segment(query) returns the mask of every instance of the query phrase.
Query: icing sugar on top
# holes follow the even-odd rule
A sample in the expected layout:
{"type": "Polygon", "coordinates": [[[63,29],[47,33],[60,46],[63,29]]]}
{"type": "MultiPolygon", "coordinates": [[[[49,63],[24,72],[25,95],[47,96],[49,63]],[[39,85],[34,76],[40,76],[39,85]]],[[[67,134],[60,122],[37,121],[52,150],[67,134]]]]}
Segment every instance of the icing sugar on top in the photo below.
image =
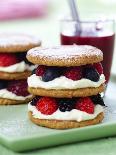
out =
{"type": "Polygon", "coordinates": [[[10,33],[1,33],[0,36],[0,46],[4,46],[2,47],[6,46],[4,47],[8,46],[13,45],[11,46],[21,45],[36,44],[40,44],[41,42],[39,39],[34,36],[29,35],[25,34],[21,34],[15,33],[17,34],[12,33],[14,34],[10,33]]]}
{"type": "Polygon", "coordinates": [[[102,51],[96,48],[96,47],[85,45],[63,45],[63,46],[47,47],[46,48],[42,47],[37,47],[32,49],[28,51],[27,55],[30,55],[35,57],[39,56],[40,57],[55,58],[59,59],[58,58],[64,59],[67,58],[65,59],[70,58],[68,59],[75,57],[90,56],[88,57],[92,56],[96,56],[103,57],[103,55],[102,51]]]}

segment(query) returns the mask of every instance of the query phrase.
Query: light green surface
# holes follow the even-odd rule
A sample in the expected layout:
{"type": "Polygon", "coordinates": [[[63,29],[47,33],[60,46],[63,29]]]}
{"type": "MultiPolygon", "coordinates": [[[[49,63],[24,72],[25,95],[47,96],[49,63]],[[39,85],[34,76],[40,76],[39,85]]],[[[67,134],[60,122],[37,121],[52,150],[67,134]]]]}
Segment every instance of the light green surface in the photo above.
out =
{"type": "Polygon", "coordinates": [[[0,146],[0,154],[3,155],[115,155],[116,151],[116,138],[105,138],[107,139],[102,139],[98,140],[90,141],[79,143],[72,144],[68,145],[59,146],[50,148],[43,149],[27,152],[21,153],[17,153],[13,152],[10,150],[9,150],[2,146],[0,146]]]}
{"type": "MultiPolygon", "coordinates": [[[[51,44],[49,45],[56,44],[56,46],[59,42],[59,19],[64,13],[67,14],[68,10],[68,8],[65,0],[60,1],[56,0],[52,0],[53,4],[51,8],[51,13],[49,15],[46,19],[37,20],[39,19],[31,20],[25,20],[15,21],[0,23],[0,32],[7,31],[25,32],[37,35],[41,37],[43,42],[43,45],[46,45],[51,44]],[[55,10],[53,14],[52,10],[55,10]]],[[[7,149],[2,146],[0,146],[0,154],[3,155],[27,154],[34,155],[38,154],[48,155],[48,154],[52,155],[52,154],[56,155],[61,154],[66,155],[74,154],[84,155],[82,154],[91,155],[98,155],[96,154],[103,155],[114,155],[116,152],[116,138],[105,138],[107,139],[97,140],[73,144],[63,146],[55,147],[47,149],[37,150],[33,152],[23,153],[15,153],[7,149]]],[[[115,17],[116,15],[116,10],[115,12],[116,5],[116,1],[114,0],[108,1],[110,0],[78,0],[79,8],[79,9],[83,18],[87,17],[87,18],[95,12],[100,13],[98,12],[104,13],[110,17],[115,17]]],[[[19,122],[17,122],[19,118],[17,120],[18,111],[17,113],[13,113],[13,109],[11,108],[12,115],[8,115],[9,113],[6,114],[6,118],[8,118],[8,121],[12,116],[16,122],[21,124],[17,126],[20,131],[19,134],[21,134],[21,130],[24,124],[19,122]]],[[[0,127],[1,131],[5,133],[6,132],[10,134],[12,130],[11,126],[14,123],[13,120],[11,124],[6,124],[3,123],[0,127]],[[8,128],[4,128],[5,124],[8,128]]],[[[109,94],[113,94],[113,96],[115,96],[115,91],[112,87],[115,85],[110,85],[109,88],[109,94]]],[[[13,134],[17,133],[16,125],[15,124],[13,129],[14,133],[11,134],[13,134]]],[[[116,64],[114,59],[113,68],[113,72],[115,72],[115,68],[116,64]]],[[[20,110],[27,110],[22,107],[18,109],[20,110]]],[[[33,131],[34,126],[33,124],[31,130],[33,131]]],[[[22,114],[22,119],[23,117],[26,114],[22,114]]],[[[28,133],[28,129],[25,133],[26,134],[28,133]]],[[[1,119],[4,120],[2,117],[1,115],[1,119]]],[[[110,97],[110,99],[113,98],[113,97],[110,97]]],[[[4,112],[3,109],[2,112],[4,112]]]]}

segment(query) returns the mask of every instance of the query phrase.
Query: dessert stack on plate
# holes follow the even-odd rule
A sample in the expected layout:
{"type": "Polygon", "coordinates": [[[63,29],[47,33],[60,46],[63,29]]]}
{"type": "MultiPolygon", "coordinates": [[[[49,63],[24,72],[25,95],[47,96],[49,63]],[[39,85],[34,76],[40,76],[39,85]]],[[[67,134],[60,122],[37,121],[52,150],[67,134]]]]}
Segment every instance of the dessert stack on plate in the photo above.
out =
{"type": "Polygon", "coordinates": [[[56,129],[64,129],[81,127],[100,123],[104,117],[104,109],[105,105],[103,100],[99,94],[104,91],[104,87],[105,79],[102,66],[100,62],[103,60],[103,55],[101,51],[95,47],[89,46],[83,45],[85,46],[69,45],[65,46],[49,47],[39,47],[31,49],[27,53],[27,59],[32,63],[38,65],[38,66],[30,77],[28,77],[28,88],[29,92],[36,96],[32,100],[28,105],[28,111],[29,117],[31,121],[38,125],[56,129]]]}
{"type": "Polygon", "coordinates": [[[26,60],[26,55],[27,51],[32,48],[38,46],[40,46],[41,43],[40,40],[39,40],[33,36],[22,34],[16,34],[6,33],[4,34],[0,34],[0,105],[18,104],[27,102],[31,100],[32,99],[32,95],[29,94],[27,90],[27,78],[35,67],[36,66],[26,60]]]}

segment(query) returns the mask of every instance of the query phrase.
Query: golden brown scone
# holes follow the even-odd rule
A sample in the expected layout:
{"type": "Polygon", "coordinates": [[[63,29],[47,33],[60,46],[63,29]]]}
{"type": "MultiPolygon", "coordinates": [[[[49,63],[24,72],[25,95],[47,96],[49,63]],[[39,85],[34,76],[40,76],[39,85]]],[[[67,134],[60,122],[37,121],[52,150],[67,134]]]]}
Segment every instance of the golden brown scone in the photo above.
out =
{"type": "Polygon", "coordinates": [[[0,53],[13,53],[22,52],[26,52],[30,49],[41,45],[41,41],[37,38],[33,36],[27,34],[9,33],[1,33],[0,36],[0,53]]]}
{"type": "Polygon", "coordinates": [[[27,55],[27,59],[31,62],[35,64],[50,66],[66,66],[68,67],[73,66],[77,66],[89,64],[95,63],[99,62],[103,60],[103,55],[102,51],[96,48],[96,47],[85,45],[79,45],[81,46],[75,45],[61,45],[63,46],[49,47],[37,47],[32,49],[28,51],[27,55]]]}
{"type": "Polygon", "coordinates": [[[27,77],[31,75],[31,71],[18,72],[16,73],[17,72],[13,73],[3,72],[0,71],[0,79],[7,80],[16,80],[27,79],[27,77]]]}
{"type": "Polygon", "coordinates": [[[103,118],[104,118],[104,114],[103,112],[98,115],[95,119],[78,122],[76,121],[69,121],[63,120],[65,121],[59,120],[53,120],[41,119],[35,118],[32,116],[32,112],[28,112],[29,117],[32,122],[40,126],[42,126],[55,129],[64,129],[77,128],[86,126],[98,124],[98,123],[102,122],[103,118]]]}
{"type": "Polygon", "coordinates": [[[28,91],[32,94],[42,96],[46,96],[60,98],[65,98],[80,97],[85,97],[89,96],[96,95],[99,93],[103,92],[104,90],[104,85],[99,86],[101,87],[94,88],[90,87],[92,88],[85,88],[70,90],[71,89],[62,90],[46,89],[40,88],[36,88],[28,87],[28,91]]]}
{"type": "Polygon", "coordinates": [[[33,99],[33,97],[29,97],[31,98],[28,98],[24,100],[13,100],[4,98],[0,98],[0,105],[14,105],[23,104],[27,103],[33,99]]]}

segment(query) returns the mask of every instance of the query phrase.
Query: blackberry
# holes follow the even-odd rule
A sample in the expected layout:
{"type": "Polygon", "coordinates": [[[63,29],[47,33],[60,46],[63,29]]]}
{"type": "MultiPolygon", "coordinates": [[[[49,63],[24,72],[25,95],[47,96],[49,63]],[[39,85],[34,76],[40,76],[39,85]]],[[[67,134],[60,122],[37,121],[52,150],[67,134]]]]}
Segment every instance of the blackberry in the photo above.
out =
{"type": "Polygon", "coordinates": [[[70,111],[74,108],[74,106],[75,100],[73,99],[60,99],[58,103],[59,105],[59,109],[61,112],[70,111]]]}
{"type": "Polygon", "coordinates": [[[91,98],[94,104],[99,104],[103,106],[105,106],[103,99],[102,99],[100,94],[96,95],[91,96],[91,98]]]}
{"type": "Polygon", "coordinates": [[[30,103],[32,106],[36,106],[37,102],[40,98],[40,96],[35,96],[30,103]]]}
{"type": "Polygon", "coordinates": [[[6,88],[7,86],[8,82],[4,80],[0,80],[0,90],[6,88]]]}
{"type": "Polygon", "coordinates": [[[99,75],[95,68],[91,67],[86,67],[84,68],[83,69],[83,77],[90,80],[95,82],[99,81],[99,75]]]}
{"type": "Polygon", "coordinates": [[[56,78],[60,76],[61,76],[62,72],[62,69],[58,67],[49,67],[46,71],[42,77],[42,80],[46,82],[51,81],[56,78]]]}

